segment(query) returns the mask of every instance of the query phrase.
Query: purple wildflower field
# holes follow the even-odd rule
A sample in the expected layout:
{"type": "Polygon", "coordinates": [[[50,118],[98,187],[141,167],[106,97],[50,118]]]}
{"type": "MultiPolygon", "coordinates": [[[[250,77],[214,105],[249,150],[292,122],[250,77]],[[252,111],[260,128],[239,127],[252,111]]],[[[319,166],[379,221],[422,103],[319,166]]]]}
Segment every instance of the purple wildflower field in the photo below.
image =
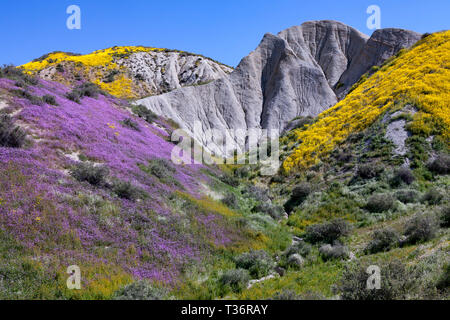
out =
{"type": "Polygon", "coordinates": [[[16,123],[27,130],[29,144],[22,149],[0,147],[0,228],[11,235],[42,265],[56,274],[73,264],[95,270],[110,265],[134,279],[144,278],[165,283],[174,283],[186,266],[202,263],[213,248],[232,243],[233,232],[228,228],[224,217],[216,213],[193,209],[182,212],[167,204],[179,200],[170,196],[177,192],[193,198],[200,199],[202,184],[209,182],[202,165],[182,166],[173,165],[173,183],[164,181],[141,170],[138,164],[145,165],[152,159],[169,159],[173,146],[166,132],[133,115],[126,109],[123,101],[99,94],[97,98],[84,97],[80,104],[66,99],[65,94],[71,90],[61,84],[40,80],[38,85],[30,86],[24,90],[35,96],[55,95],[57,105],[34,105],[27,99],[10,94],[11,90],[20,90],[12,80],[0,79],[0,93],[8,102],[7,112],[11,114],[16,123]],[[135,201],[119,198],[107,188],[95,187],[85,182],[79,182],[71,176],[69,170],[79,161],[78,157],[109,168],[109,176],[130,183],[144,192],[147,196],[135,201]],[[132,118],[139,127],[139,132],[122,124],[124,118],[132,118]]]}

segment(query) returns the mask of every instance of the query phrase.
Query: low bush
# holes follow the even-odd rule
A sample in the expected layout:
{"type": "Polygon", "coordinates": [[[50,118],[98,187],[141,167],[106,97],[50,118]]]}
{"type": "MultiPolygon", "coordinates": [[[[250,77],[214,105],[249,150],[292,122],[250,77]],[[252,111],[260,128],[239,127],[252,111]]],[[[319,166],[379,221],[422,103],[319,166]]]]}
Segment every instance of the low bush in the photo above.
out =
{"type": "Polygon", "coordinates": [[[273,296],[271,300],[290,300],[288,301],[300,300],[300,296],[294,291],[289,289],[283,289],[283,290],[278,292],[273,296]]]}
{"type": "Polygon", "coordinates": [[[359,166],[357,171],[357,175],[363,179],[369,179],[377,177],[382,173],[384,169],[381,166],[371,163],[367,164],[363,164],[359,166]]]}
{"type": "Polygon", "coordinates": [[[17,68],[11,65],[6,65],[1,68],[0,69],[0,78],[5,78],[16,81],[20,83],[22,83],[26,85],[37,85],[39,82],[38,78],[29,75],[24,73],[22,69],[17,68]]]}
{"type": "Polygon", "coordinates": [[[414,203],[418,201],[419,199],[420,194],[416,191],[414,190],[400,190],[395,193],[395,197],[400,201],[403,203],[407,204],[408,203],[414,203]]]}
{"type": "Polygon", "coordinates": [[[439,174],[449,174],[450,172],[450,156],[446,154],[439,154],[432,162],[428,164],[428,169],[433,172],[439,174]]]}
{"type": "Polygon", "coordinates": [[[75,87],[72,91],[66,94],[66,96],[68,99],[78,103],[80,103],[81,98],[86,97],[97,98],[99,94],[107,95],[106,94],[106,93],[100,89],[100,87],[93,83],[87,82],[75,87]]]}
{"type": "Polygon", "coordinates": [[[220,201],[230,208],[235,209],[237,209],[239,206],[238,200],[235,194],[230,192],[225,195],[225,197],[220,201]]]}
{"type": "Polygon", "coordinates": [[[46,104],[57,106],[59,104],[56,101],[56,97],[51,95],[47,94],[43,96],[42,99],[46,104]]]}
{"type": "Polygon", "coordinates": [[[437,229],[437,223],[433,216],[427,215],[417,215],[411,219],[407,222],[404,234],[407,238],[403,243],[414,244],[430,240],[435,236],[437,229]]]}
{"type": "Polygon", "coordinates": [[[346,300],[402,300],[407,298],[411,295],[417,284],[417,273],[412,269],[407,267],[399,261],[395,260],[389,262],[379,263],[375,263],[380,269],[380,289],[368,289],[367,283],[369,275],[367,271],[370,263],[364,263],[357,261],[345,267],[341,280],[336,287],[337,291],[340,295],[341,299],[346,300]]]}
{"type": "Polygon", "coordinates": [[[349,223],[342,219],[336,219],[332,221],[319,224],[312,225],[307,227],[305,235],[305,241],[315,244],[316,243],[332,243],[342,237],[347,236],[350,232],[351,228],[349,223]]]}
{"type": "Polygon", "coordinates": [[[60,73],[64,73],[65,71],[64,66],[60,64],[59,63],[56,67],[56,71],[60,73]]]}
{"type": "Polygon", "coordinates": [[[304,182],[297,185],[293,188],[292,193],[290,199],[286,202],[284,206],[285,210],[289,213],[292,212],[295,207],[300,205],[308,196],[311,192],[311,187],[309,183],[305,182],[304,182]]]}
{"type": "Polygon", "coordinates": [[[122,288],[115,292],[113,296],[113,300],[166,300],[168,297],[168,290],[161,288],[155,287],[145,280],[141,280],[130,284],[122,288]]]}
{"type": "Polygon", "coordinates": [[[247,195],[249,197],[261,202],[266,202],[270,200],[269,195],[268,196],[269,192],[268,189],[267,189],[252,185],[248,186],[246,186],[243,191],[243,194],[247,195]]]}
{"type": "Polygon", "coordinates": [[[338,243],[337,243],[333,245],[328,244],[322,245],[319,249],[320,256],[321,256],[324,261],[339,259],[344,259],[349,257],[349,251],[348,247],[338,243]]]}
{"type": "Polygon", "coordinates": [[[228,270],[220,277],[219,282],[222,288],[225,293],[230,290],[236,293],[240,292],[248,286],[250,279],[249,271],[244,269],[235,269],[233,270],[228,270]]]}
{"type": "Polygon", "coordinates": [[[310,184],[305,182],[295,186],[292,192],[291,198],[296,200],[300,202],[304,200],[311,192],[311,188],[310,184]]]}
{"type": "Polygon", "coordinates": [[[5,114],[0,114],[0,146],[4,147],[15,148],[21,148],[24,144],[26,140],[26,133],[19,127],[15,125],[12,119],[9,115],[5,114]]]}
{"type": "Polygon", "coordinates": [[[103,82],[108,83],[114,82],[115,80],[115,76],[119,74],[120,72],[117,70],[112,70],[105,78],[103,81],[103,82]]]}
{"type": "Polygon", "coordinates": [[[446,290],[448,291],[450,287],[450,263],[449,263],[445,265],[444,266],[443,271],[438,280],[436,284],[437,289],[444,291],[446,290]]]}
{"type": "Polygon", "coordinates": [[[394,204],[394,199],[391,195],[385,194],[375,194],[377,195],[372,195],[368,200],[367,205],[366,203],[366,208],[369,212],[376,213],[387,211],[392,208],[393,208],[394,204]]]}
{"type": "Polygon", "coordinates": [[[441,226],[445,228],[446,228],[450,227],[450,205],[446,205],[448,206],[443,207],[441,213],[441,226]]]}
{"type": "Polygon", "coordinates": [[[435,188],[431,188],[425,193],[422,199],[422,201],[427,203],[431,205],[436,205],[440,203],[442,201],[443,197],[442,193],[441,193],[435,188]]]}
{"type": "Polygon", "coordinates": [[[219,178],[222,182],[229,185],[233,187],[238,187],[239,185],[239,180],[231,175],[229,174],[223,173],[219,178]]]}
{"type": "Polygon", "coordinates": [[[143,196],[144,192],[140,189],[129,182],[128,181],[124,182],[125,181],[116,180],[113,184],[112,189],[115,194],[119,197],[125,199],[133,201],[143,196]]]}
{"type": "Polygon", "coordinates": [[[375,230],[372,236],[372,239],[367,246],[365,250],[366,252],[371,254],[384,251],[388,251],[398,245],[400,239],[400,235],[394,230],[390,228],[384,228],[386,229],[375,230]]]}
{"type": "Polygon", "coordinates": [[[102,186],[106,184],[106,179],[109,173],[109,169],[105,166],[97,166],[90,163],[80,162],[73,167],[70,172],[73,177],[77,180],[81,182],[85,181],[95,186],[102,186]]]}
{"type": "Polygon", "coordinates": [[[130,118],[125,118],[121,123],[125,126],[132,129],[136,131],[140,131],[140,127],[139,127],[138,123],[137,123],[130,118]]]}
{"type": "Polygon", "coordinates": [[[286,261],[287,266],[297,269],[301,268],[304,264],[305,263],[305,259],[299,254],[296,254],[296,253],[289,256],[286,261]]]}
{"type": "Polygon", "coordinates": [[[251,276],[254,278],[260,278],[266,276],[274,267],[274,263],[271,257],[267,253],[266,251],[262,250],[258,250],[242,254],[235,259],[236,265],[239,268],[245,269],[249,271],[251,276]]]}
{"type": "Polygon", "coordinates": [[[353,154],[351,152],[341,151],[340,152],[336,154],[336,159],[337,161],[342,163],[346,163],[350,162],[353,158],[353,154]]]}
{"type": "Polygon", "coordinates": [[[394,172],[394,175],[392,181],[392,185],[394,186],[398,186],[404,183],[408,185],[415,181],[415,178],[413,173],[410,169],[403,167],[398,169],[394,172]]]}
{"type": "Polygon", "coordinates": [[[44,103],[43,102],[42,98],[33,95],[28,92],[29,91],[18,89],[14,89],[10,91],[15,95],[20,98],[23,98],[29,100],[32,105],[40,106],[44,103]]]}
{"type": "Polygon", "coordinates": [[[290,256],[293,254],[298,254],[304,257],[306,257],[310,254],[312,247],[312,246],[304,241],[300,241],[290,246],[284,253],[285,256],[290,256]]]}
{"type": "Polygon", "coordinates": [[[162,158],[158,159],[153,159],[148,162],[148,166],[145,167],[147,172],[155,176],[160,179],[164,180],[173,175],[176,171],[172,164],[169,160],[162,158]]]}
{"type": "Polygon", "coordinates": [[[274,205],[268,202],[264,202],[253,207],[252,212],[260,212],[269,215],[275,220],[279,220],[283,217],[285,213],[284,209],[280,206],[274,205]]]}
{"type": "Polygon", "coordinates": [[[132,108],[132,112],[149,123],[153,123],[158,117],[157,115],[146,107],[142,105],[133,105],[132,108]]]}

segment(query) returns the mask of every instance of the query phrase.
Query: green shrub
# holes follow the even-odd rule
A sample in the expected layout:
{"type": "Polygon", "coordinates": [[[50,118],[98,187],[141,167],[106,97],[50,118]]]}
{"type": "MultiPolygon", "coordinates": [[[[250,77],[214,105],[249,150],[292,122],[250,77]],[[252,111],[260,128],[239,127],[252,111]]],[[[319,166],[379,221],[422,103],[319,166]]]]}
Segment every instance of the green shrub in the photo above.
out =
{"type": "Polygon", "coordinates": [[[369,212],[376,213],[387,211],[392,208],[393,208],[394,204],[394,199],[391,195],[387,194],[375,194],[377,195],[372,195],[368,200],[367,205],[366,203],[366,208],[369,212]]]}
{"type": "Polygon", "coordinates": [[[136,131],[140,131],[140,127],[139,127],[138,123],[137,123],[130,118],[125,118],[121,123],[125,126],[132,129],[136,131]]]}
{"type": "Polygon", "coordinates": [[[168,290],[161,288],[157,288],[152,285],[146,280],[141,280],[130,284],[120,289],[114,293],[113,298],[115,300],[166,300],[168,297],[168,290]]]}
{"type": "Polygon", "coordinates": [[[419,199],[419,194],[417,191],[413,190],[400,190],[395,193],[395,197],[400,201],[403,203],[407,204],[408,203],[414,203],[418,201],[419,199]]]}
{"type": "Polygon", "coordinates": [[[432,162],[428,164],[428,169],[433,172],[439,174],[449,174],[450,172],[450,156],[446,154],[439,154],[432,162]]]}
{"type": "Polygon", "coordinates": [[[437,282],[436,286],[438,289],[443,291],[446,290],[448,291],[450,287],[450,264],[446,264],[443,269],[443,271],[437,282]]]}
{"type": "Polygon", "coordinates": [[[407,237],[404,243],[413,244],[430,240],[435,236],[437,229],[437,225],[436,221],[432,216],[428,215],[417,215],[411,219],[407,222],[404,234],[407,237]]]}
{"type": "Polygon", "coordinates": [[[293,188],[291,196],[289,200],[285,203],[284,207],[286,211],[286,212],[290,213],[295,207],[300,205],[308,196],[311,192],[311,187],[309,183],[305,182],[304,182],[297,185],[293,188]]]}
{"type": "Polygon", "coordinates": [[[142,105],[133,105],[132,108],[132,112],[149,123],[153,123],[157,118],[158,116],[146,107],[142,105]]]}
{"type": "Polygon", "coordinates": [[[143,196],[144,195],[143,191],[139,188],[134,186],[134,185],[127,181],[123,181],[117,180],[113,183],[112,189],[115,194],[119,197],[125,199],[133,201],[143,196]]]}
{"type": "Polygon", "coordinates": [[[263,250],[259,250],[241,254],[235,259],[236,265],[239,268],[245,269],[249,271],[251,276],[254,278],[260,278],[266,276],[274,267],[274,263],[271,257],[263,250]]]}
{"type": "Polygon", "coordinates": [[[19,127],[14,125],[14,123],[12,119],[9,115],[5,114],[0,114],[0,146],[4,147],[15,148],[21,148],[24,144],[26,140],[26,133],[19,127]]]}
{"type": "Polygon", "coordinates": [[[153,175],[158,178],[163,180],[170,176],[172,176],[176,171],[172,164],[169,160],[162,158],[158,158],[160,159],[154,159],[150,160],[148,166],[147,166],[145,171],[153,175]]]}
{"type": "Polygon", "coordinates": [[[291,197],[292,198],[301,202],[302,201],[311,193],[311,187],[309,183],[304,182],[294,187],[291,197]]]}
{"type": "Polygon", "coordinates": [[[56,71],[60,73],[64,73],[65,70],[64,69],[63,65],[59,64],[56,66],[56,71]]]}
{"type": "Polygon", "coordinates": [[[435,188],[431,188],[425,193],[422,199],[425,202],[431,205],[436,205],[440,203],[443,198],[443,195],[435,188]]]}
{"type": "Polygon", "coordinates": [[[333,245],[328,244],[322,245],[319,249],[319,253],[322,258],[324,261],[340,259],[345,259],[349,257],[349,251],[348,247],[338,243],[336,243],[333,245]]]}
{"type": "Polygon", "coordinates": [[[236,269],[232,270],[228,270],[220,277],[219,282],[222,287],[223,291],[227,292],[230,290],[236,293],[240,292],[247,287],[250,279],[249,271],[244,269],[236,269]]]}
{"type": "Polygon", "coordinates": [[[286,261],[287,266],[291,267],[292,268],[299,269],[304,265],[305,261],[305,260],[300,254],[296,254],[296,253],[289,256],[286,261]]]}
{"type": "Polygon", "coordinates": [[[300,296],[296,294],[296,292],[292,290],[288,289],[283,289],[283,290],[278,292],[273,296],[271,300],[290,300],[288,301],[300,300],[300,296]]]}
{"type": "Polygon", "coordinates": [[[445,228],[446,228],[450,227],[450,205],[448,205],[442,208],[441,217],[441,226],[445,228]]]}
{"type": "Polygon", "coordinates": [[[105,78],[103,81],[103,82],[108,83],[114,82],[115,78],[116,75],[120,73],[119,72],[118,70],[112,70],[105,78]]]}
{"type": "Polygon", "coordinates": [[[235,209],[237,209],[239,206],[238,200],[235,194],[230,192],[228,192],[224,198],[220,201],[230,208],[235,209]]]}
{"type": "Polygon", "coordinates": [[[382,263],[376,263],[380,269],[380,278],[381,284],[380,289],[367,289],[367,282],[370,275],[367,273],[368,263],[364,263],[357,261],[345,267],[342,277],[336,288],[338,292],[343,300],[394,300],[398,299],[403,300],[410,296],[417,284],[417,274],[412,269],[408,269],[404,264],[395,260],[382,263]]]}
{"type": "Polygon", "coordinates": [[[249,197],[261,202],[265,202],[270,201],[269,195],[267,194],[269,193],[268,189],[263,188],[253,185],[249,185],[251,186],[246,186],[243,190],[243,194],[247,195],[249,197]]]}
{"type": "Polygon", "coordinates": [[[29,75],[24,73],[22,69],[17,68],[11,65],[4,65],[0,70],[0,78],[5,78],[16,81],[22,83],[26,85],[37,85],[39,82],[38,78],[29,75]]]}
{"type": "Polygon", "coordinates": [[[307,227],[305,235],[305,240],[311,243],[332,243],[342,237],[347,236],[350,232],[351,228],[349,223],[342,219],[336,219],[330,222],[326,222],[321,224],[315,224],[307,227]]]}
{"type": "Polygon", "coordinates": [[[365,251],[371,254],[384,251],[388,251],[398,245],[400,237],[398,233],[394,230],[390,228],[384,228],[386,229],[375,230],[373,234],[372,239],[365,249],[365,251]]]}
{"type": "Polygon", "coordinates": [[[371,163],[367,164],[363,164],[359,166],[357,171],[357,175],[363,179],[371,179],[377,177],[382,173],[384,169],[381,166],[371,163]]]}
{"type": "Polygon", "coordinates": [[[392,180],[392,185],[397,186],[402,184],[403,183],[410,185],[415,179],[414,175],[410,169],[403,167],[398,169],[394,172],[394,176],[392,180]]]}
{"type": "Polygon", "coordinates": [[[274,220],[278,220],[282,218],[285,213],[283,207],[271,204],[272,203],[264,202],[253,207],[252,212],[260,212],[271,216],[274,220]]]}
{"type": "Polygon", "coordinates": [[[81,182],[85,181],[95,186],[102,186],[106,184],[106,179],[109,173],[108,167],[104,166],[97,166],[90,163],[80,162],[73,167],[70,172],[73,177],[77,180],[81,182]]]}
{"type": "Polygon", "coordinates": [[[308,256],[310,254],[312,247],[312,246],[304,241],[300,241],[290,246],[284,253],[285,256],[290,256],[294,254],[298,254],[304,257],[308,256]]]}
{"type": "Polygon", "coordinates": [[[42,99],[46,104],[57,106],[59,104],[56,101],[55,96],[54,96],[47,94],[43,96],[42,99]]]}
{"type": "Polygon", "coordinates": [[[229,185],[233,187],[238,187],[239,185],[239,181],[238,179],[234,177],[229,174],[223,173],[219,178],[222,182],[229,185]]]}
{"type": "Polygon", "coordinates": [[[35,105],[40,106],[44,103],[43,102],[42,98],[35,96],[24,90],[19,90],[14,89],[10,91],[15,95],[20,98],[23,98],[29,100],[31,104],[35,105]]]}
{"type": "Polygon", "coordinates": [[[347,163],[351,161],[353,157],[353,154],[351,152],[341,151],[336,155],[336,160],[339,162],[343,163],[347,163]]]}
{"type": "Polygon", "coordinates": [[[106,93],[100,89],[100,87],[93,83],[89,82],[86,82],[80,85],[79,85],[72,89],[73,90],[65,95],[68,99],[78,103],[80,103],[81,98],[86,97],[97,98],[99,94],[107,95],[106,94],[106,93]]]}

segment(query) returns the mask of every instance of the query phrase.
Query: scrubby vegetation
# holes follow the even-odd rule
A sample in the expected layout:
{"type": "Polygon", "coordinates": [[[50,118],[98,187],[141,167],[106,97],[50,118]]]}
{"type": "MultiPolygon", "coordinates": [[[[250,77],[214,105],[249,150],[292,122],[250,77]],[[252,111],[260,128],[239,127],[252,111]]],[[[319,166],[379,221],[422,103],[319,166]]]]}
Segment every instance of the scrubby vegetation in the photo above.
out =
{"type": "Polygon", "coordinates": [[[14,123],[10,116],[5,114],[0,114],[0,146],[5,147],[15,148],[19,148],[23,146],[25,142],[26,138],[26,134],[23,129],[18,126],[14,125],[14,123]]]}
{"type": "Polygon", "coordinates": [[[108,168],[106,166],[98,165],[90,164],[92,163],[79,162],[72,168],[71,173],[72,176],[79,181],[85,181],[95,186],[103,186],[106,184],[106,180],[108,176],[109,172],[108,168]]]}
{"type": "Polygon", "coordinates": [[[125,286],[114,293],[113,298],[115,300],[165,300],[168,298],[169,294],[168,290],[163,288],[158,288],[153,285],[149,282],[145,280],[141,280],[125,286]]]}
{"type": "Polygon", "coordinates": [[[306,231],[305,236],[306,241],[313,243],[332,243],[342,237],[347,236],[350,232],[351,228],[348,222],[342,219],[336,219],[332,221],[319,224],[309,226],[306,231]]]}
{"type": "Polygon", "coordinates": [[[342,299],[347,300],[389,300],[406,299],[411,296],[414,288],[417,284],[417,276],[415,272],[398,261],[394,260],[379,266],[381,272],[380,276],[381,282],[380,289],[367,290],[368,273],[367,272],[368,264],[355,263],[346,267],[341,280],[337,288],[338,291],[341,295],[342,299]]]}
{"type": "Polygon", "coordinates": [[[250,274],[253,278],[260,278],[265,276],[274,268],[274,263],[271,257],[263,250],[256,251],[252,251],[241,255],[236,258],[236,267],[248,270],[250,274]]]}

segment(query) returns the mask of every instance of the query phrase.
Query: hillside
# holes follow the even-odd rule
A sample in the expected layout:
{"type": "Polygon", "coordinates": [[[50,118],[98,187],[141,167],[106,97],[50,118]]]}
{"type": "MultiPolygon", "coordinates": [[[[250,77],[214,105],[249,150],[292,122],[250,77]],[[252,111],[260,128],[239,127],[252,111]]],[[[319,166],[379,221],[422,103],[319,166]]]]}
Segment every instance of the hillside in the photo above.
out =
{"type": "MultiPolygon", "coordinates": [[[[380,29],[369,37],[351,27],[336,21],[324,20],[306,22],[299,26],[295,26],[282,31],[276,35],[266,33],[256,49],[243,59],[230,75],[204,85],[179,89],[165,94],[145,98],[138,101],[157,114],[168,116],[194,135],[198,141],[211,150],[216,149],[223,153],[227,152],[204,132],[212,128],[222,130],[230,128],[245,129],[250,128],[277,129],[284,130],[292,119],[298,116],[316,116],[337,103],[339,97],[373,66],[377,66],[403,48],[408,48],[420,39],[420,35],[412,31],[397,29],[380,29]],[[202,131],[194,132],[194,123],[201,123],[202,131]]],[[[242,136],[236,139],[238,150],[244,151],[246,142],[242,136]]]]}
{"type": "Polygon", "coordinates": [[[114,47],[97,51],[84,55],[61,52],[55,52],[46,55],[22,66],[23,70],[31,74],[36,75],[44,79],[56,81],[69,86],[78,84],[84,81],[89,81],[98,85],[104,90],[117,97],[129,99],[164,93],[182,87],[203,84],[225,76],[234,69],[202,56],[182,51],[138,46],[129,46],[127,47],[114,47]]]}
{"type": "Polygon", "coordinates": [[[300,145],[284,163],[284,169],[288,171],[297,166],[308,166],[316,164],[320,158],[331,151],[352,134],[356,134],[367,128],[384,113],[404,112],[405,106],[413,106],[418,112],[411,115],[412,121],[409,125],[410,132],[442,141],[448,147],[450,143],[450,133],[449,129],[450,121],[450,71],[450,32],[442,32],[428,37],[409,51],[403,51],[398,54],[398,58],[387,63],[381,68],[373,68],[369,75],[363,76],[349,95],[330,109],[322,113],[315,121],[305,129],[294,131],[297,140],[301,141],[300,145]]]}
{"type": "MultiPolygon", "coordinates": [[[[280,141],[284,166],[278,175],[271,178],[258,177],[258,167],[246,171],[244,181],[268,185],[273,203],[283,206],[290,217],[282,222],[293,234],[293,246],[281,254],[280,264],[287,269],[285,275],[262,282],[236,295],[240,299],[259,299],[273,297],[280,299],[317,299],[330,298],[355,299],[449,299],[450,236],[449,225],[450,180],[449,123],[450,31],[445,31],[427,36],[409,50],[403,50],[379,68],[374,68],[360,79],[346,98],[316,118],[300,117],[292,121],[294,129],[284,134],[280,141]],[[366,268],[370,265],[380,266],[383,290],[372,292],[365,290],[366,268]]],[[[236,176],[242,176],[243,168],[234,168],[236,176]]]]}
{"type": "MultiPolygon", "coordinates": [[[[449,299],[450,250],[450,137],[449,130],[450,30],[425,36],[412,46],[419,34],[397,29],[383,29],[370,38],[338,22],[321,21],[287,29],[276,36],[266,35],[258,48],[244,59],[234,72],[211,83],[179,89],[140,101],[151,108],[124,99],[125,91],[136,96],[149,93],[130,78],[138,56],[158,54],[159,49],[122,47],[103,50],[84,57],[58,52],[21,67],[0,68],[0,299],[268,299],[287,300],[310,299],[449,299]],[[272,177],[261,175],[261,165],[176,165],[170,160],[174,145],[170,138],[177,125],[192,121],[202,113],[205,127],[229,128],[234,120],[245,128],[271,123],[284,130],[280,140],[282,168],[272,177]],[[82,290],[67,290],[67,269],[69,265],[78,265],[82,273],[82,290]],[[367,266],[380,267],[382,290],[367,291],[367,266]],[[119,70],[114,89],[100,80],[112,70],[119,70]],[[377,66],[356,63],[367,52],[375,52],[370,61],[377,66]],[[340,102],[338,86],[349,92],[340,102]],[[120,82],[122,76],[132,82],[131,87],[120,82]],[[345,82],[360,72],[359,80],[345,82]],[[305,97],[304,104],[297,104],[297,97],[305,97]],[[395,47],[389,40],[401,38],[395,47]],[[241,113],[232,108],[245,106],[241,113]]],[[[181,53],[170,52],[181,60],[181,53]]]]}
{"type": "Polygon", "coordinates": [[[189,276],[190,272],[205,272],[208,265],[229,263],[225,256],[254,247],[266,248],[271,242],[270,230],[279,228],[273,223],[262,226],[257,222],[253,228],[238,223],[243,216],[207,195],[225,193],[227,186],[219,180],[223,176],[217,168],[207,168],[202,165],[176,166],[170,161],[173,144],[168,139],[172,128],[165,120],[144,112],[146,121],[133,114],[129,104],[111,96],[94,85],[86,84],[71,89],[61,84],[30,77],[11,67],[0,69],[1,140],[0,157],[0,295],[1,299],[111,298],[115,291],[124,285],[142,279],[172,286],[189,276]],[[71,291],[65,287],[67,266],[77,264],[83,271],[83,292],[71,291]],[[253,229],[266,230],[263,235],[253,229]],[[74,94],[79,98],[73,102],[74,94]]]}

